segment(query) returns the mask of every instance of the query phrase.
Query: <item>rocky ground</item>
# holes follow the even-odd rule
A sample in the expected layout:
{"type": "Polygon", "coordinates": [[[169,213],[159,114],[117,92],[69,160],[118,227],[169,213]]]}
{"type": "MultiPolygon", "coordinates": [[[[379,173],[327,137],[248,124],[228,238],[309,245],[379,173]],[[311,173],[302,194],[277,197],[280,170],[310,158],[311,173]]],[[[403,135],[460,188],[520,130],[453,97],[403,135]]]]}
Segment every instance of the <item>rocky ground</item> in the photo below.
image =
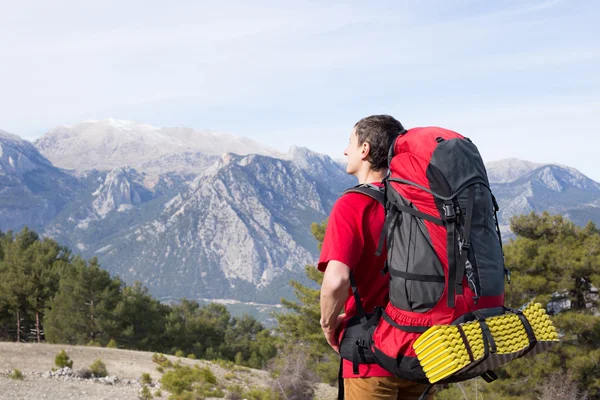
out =
{"type": "MultiPolygon", "coordinates": [[[[159,380],[162,375],[156,369],[157,365],[152,361],[153,353],[95,347],[35,344],[0,343],[0,399],[67,399],[112,400],[138,400],[143,386],[139,379],[143,373],[149,373],[153,381],[149,388],[154,395],[160,390],[163,398],[167,399],[169,394],[160,388],[159,380]],[[86,368],[99,357],[105,363],[108,373],[107,378],[95,378],[83,377],[80,371],[86,368]],[[63,348],[73,362],[73,368],[56,369],[54,362],[55,356],[63,348]],[[16,380],[8,377],[16,368],[23,373],[23,380],[16,380]]],[[[244,368],[236,369],[201,360],[180,359],[182,363],[189,365],[198,364],[202,367],[209,367],[216,377],[218,382],[228,385],[237,385],[247,388],[268,386],[271,380],[268,372],[244,368]]],[[[336,389],[325,385],[318,385],[316,399],[336,399],[336,389]]],[[[179,358],[172,356],[167,356],[173,363],[179,358]]]]}

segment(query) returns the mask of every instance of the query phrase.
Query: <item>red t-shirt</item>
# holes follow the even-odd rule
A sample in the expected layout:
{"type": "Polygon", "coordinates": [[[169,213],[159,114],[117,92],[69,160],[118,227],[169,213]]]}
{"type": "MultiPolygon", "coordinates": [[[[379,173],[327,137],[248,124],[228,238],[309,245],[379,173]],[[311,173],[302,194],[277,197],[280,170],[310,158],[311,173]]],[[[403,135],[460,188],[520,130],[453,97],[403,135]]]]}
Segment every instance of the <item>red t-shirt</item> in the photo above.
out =
{"type": "MultiPolygon", "coordinates": [[[[329,261],[334,260],[344,263],[349,267],[354,276],[365,312],[371,314],[376,306],[384,307],[388,303],[389,285],[389,279],[381,275],[380,271],[384,268],[385,253],[379,257],[375,256],[385,217],[384,208],[377,201],[366,195],[358,193],[349,193],[342,196],[335,204],[329,218],[318,265],[319,271],[325,271],[329,261]]],[[[352,362],[344,359],[343,370],[343,378],[372,377],[394,376],[377,364],[359,364],[359,375],[353,375],[352,362]]],[[[348,320],[357,313],[354,297],[350,288],[344,309],[348,320]]]]}

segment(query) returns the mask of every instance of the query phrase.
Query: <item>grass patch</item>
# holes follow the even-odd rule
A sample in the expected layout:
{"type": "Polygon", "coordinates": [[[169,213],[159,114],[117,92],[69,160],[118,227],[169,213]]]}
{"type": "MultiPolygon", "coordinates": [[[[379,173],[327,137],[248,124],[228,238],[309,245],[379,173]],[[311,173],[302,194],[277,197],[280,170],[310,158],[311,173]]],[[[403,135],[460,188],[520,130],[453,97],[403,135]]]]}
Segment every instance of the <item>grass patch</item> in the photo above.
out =
{"type": "Polygon", "coordinates": [[[9,378],[16,380],[23,380],[24,378],[24,374],[18,369],[14,369],[9,376],[9,378]]]}

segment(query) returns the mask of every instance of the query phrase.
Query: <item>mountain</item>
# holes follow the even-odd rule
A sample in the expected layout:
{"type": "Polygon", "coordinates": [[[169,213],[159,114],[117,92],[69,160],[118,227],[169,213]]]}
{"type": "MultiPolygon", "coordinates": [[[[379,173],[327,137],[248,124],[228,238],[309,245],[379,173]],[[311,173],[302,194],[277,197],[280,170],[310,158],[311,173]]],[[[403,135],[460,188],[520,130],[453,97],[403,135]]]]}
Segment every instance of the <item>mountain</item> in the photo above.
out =
{"type": "Polygon", "coordinates": [[[17,136],[0,130],[0,230],[19,229],[24,226],[40,230],[47,224],[72,200],[80,186],[77,180],[59,169],[54,167],[49,160],[42,156],[30,142],[23,140],[17,136]]]}
{"type": "MultiPolygon", "coordinates": [[[[110,272],[118,274],[127,281],[140,280],[155,294],[161,297],[234,298],[248,301],[261,300],[271,301],[289,293],[287,283],[291,277],[302,278],[304,265],[313,263],[317,254],[316,242],[310,231],[310,222],[324,220],[338,196],[345,188],[352,185],[352,179],[346,175],[342,176],[335,163],[328,158],[304,151],[292,161],[257,155],[242,156],[233,154],[224,155],[163,206],[159,213],[143,222],[135,224],[127,223],[126,228],[112,236],[99,237],[78,245],[89,256],[95,255],[110,272]],[[317,179],[305,171],[309,161],[326,175],[317,179]],[[325,177],[339,175],[340,179],[330,182],[325,177]]],[[[128,220],[128,215],[117,215],[114,211],[106,215],[107,221],[99,221],[103,225],[117,223],[109,219],[128,220]]],[[[88,229],[98,225],[98,218],[88,229]]],[[[145,205],[148,210],[152,200],[145,205]]]]}
{"type": "Polygon", "coordinates": [[[219,156],[223,153],[277,155],[277,151],[246,138],[204,130],[197,130],[181,127],[161,128],[146,124],[112,119],[98,121],[86,121],[73,126],[60,126],[52,129],[34,143],[36,148],[56,166],[64,169],[81,171],[94,169],[102,171],[128,165],[142,173],[146,173],[154,177],[169,172],[200,173],[211,160],[210,156],[219,156]]]}
{"type": "Polygon", "coordinates": [[[600,225],[600,184],[592,180],[573,168],[552,164],[542,165],[512,159],[498,162],[487,167],[491,185],[500,207],[499,218],[502,231],[508,234],[510,218],[515,215],[527,214],[533,211],[538,212],[547,211],[564,215],[579,225],[584,225],[591,220],[600,225]]]}
{"type": "MultiPolygon", "coordinates": [[[[311,223],[325,220],[338,196],[355,182],[355,178],[348,176],[342,163],[302,147],[292,147],[287,154],[271,153],[267,147],[240,139],[179,128],[155,128],[146,125],[109,121],[83,123],[71,128],[54,129],[34,145],[6,132],[0,132],[0,230],[17,229],[26,225],[66,245],[86,258],[97,256],[102,266],[128,283],[139,279],[157,296],[163,299],[173,298],[232,299],[265,303],[277,303],[280,297],[291,295],[289,279],[304,279],[303,266],[316,262],[317,246],[310,230],[311,223]],[[44,152],[61,167],[77,169],[68,171],[53,165],[44,152]],[[254,150],[264,154],[243,154],[254,150]]],[[[487,164],[487,168],[492,188],[500,205],[500,223],[505,237],[510,237],[509,220],[514,215],[545,210],[563,214],[580,225],[592,220],[600,224],[600,185],[570,167],[508,159],[487,164]]]]}
{"type": "Polygon", "coordinates": [[[514,181],[523,175],[534,170],[542,166],[543,165],[513,158],[512,158],[486,163],[486,169],[490,183],[506,183],[514,181]]]}

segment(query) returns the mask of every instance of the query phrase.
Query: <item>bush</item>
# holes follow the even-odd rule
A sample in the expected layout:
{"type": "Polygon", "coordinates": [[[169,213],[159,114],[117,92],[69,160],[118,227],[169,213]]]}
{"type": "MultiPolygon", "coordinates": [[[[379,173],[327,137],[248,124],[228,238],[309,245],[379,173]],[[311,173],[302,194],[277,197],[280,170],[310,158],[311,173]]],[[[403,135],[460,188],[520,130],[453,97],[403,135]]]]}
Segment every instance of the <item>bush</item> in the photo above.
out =
{"type": "Polygon", "coordinates": [[[318,378],[314,372],[309,368],[310,356],[297,349],[286,349],[288,350],[279,354],[275,377],[272,387],[273,391],[290,400],[312,400],[314,396],[314,383],[318,382],[318,378]]]}
{"type": "Polygon", "coordinates": [[[195,360],[196,359],[197,359],[196,355],[193,353],[190,354],[186,357],[189,359],[195,360]]]}
{"type": "Polygon", "coordinates": [[[153,398],[152,394],[147,386],[144,386],[141,391],[139,397],[142,400],[150,400],[153,398]]]}
{"type": "Polygon", "coordinates": [[[178,350],[175,352],[175,356],[178,357],[184,357],[184,352],[182,350],[178,350]]]}
{"type": "Polygon", "coordinates": [[[213,387],[217,382],[216,377],[209,368],[201,368],[197,366],[193,367],[185,366],[180,366],[172,370],[170,370],[164,374],[160,381],[164,389],[176,395],[185,395],[194,392],[204,397],[222,397],[225,395],[213,387]]]}
{"type": "Polygon", "coordinates": [[[73,362],[67,354],[65,350],[63,348],[55,357],[55,365],[60,368],[68,367],[71,368],[73,367],[73,362]]]}
{"type": "Polygon", "coordinates": [[[18,380],[23,380],[24,378],[24,376],[22,372],[18,369],[14,369],[9,376],[11,379],[18,380]]]}
{"type": "Polygon", "coordinates": [[[89,367],[89,369],[94,376],[97,377],[105,377],[109,374],[108,373],[106,366],[103,361],[99,358],[98,357],[89,367]]]}
{"type": "Polygon", "coordinates": [[[159,389],[155,391],[154,396],[157,397],[162,397],[162,391],[159,389]]]}
{"type": "Polygon", "coordinates": [[[233,371],[236,366],[232,361],[220,359],[216,359],[212,361],[212,362],[223,368],[227,370],[233,371]]]}
{"type": "Polygon", "coordinates": [[[142,373],[141,377],[140,378],[140,383],[144,385],[151,385],[152,383],[152,379],[149,373],[142,373]]]}
{"type": "Polygon", "coordinates": [[[152,361],[165,369],[172,368],[173,364],[165,355],[157,353],[153,353],[152,361]]]}
{"type": "Polygon", "coordinates": [[[243,400],[243,389],[241,386],[237,385],[231,385],[227,387],[228,394],[227,392],[226,399],[229,400],[243,400]]]}
{"type": "MultiPolygon", "coordinates": [[[[279,400],[283,398],[276,392],[270,389],[252,388],[243,394],[243,399],[254,400],[279,400]]],[[[294,399],[297,397],[285,397],[290,399],[294,399]]]]}
{"type": "Polygon", "coordinates": [[[229,372],[224,375],[224,379],[229,380],[231,380],[235,378],[235,373],[231,372],[229,372]]]}
{"type": "Polygon", "coordinates": [[[90,342],[88,342],[87,346],[97,347],[101,347],[102,346],[100,342],[96,340],[92,340],[94,339],[90,340],[90,342]]]}
{"type": "Polygon", "coordinates": [[[111,339],[106,346],[108,348],[117,348],[117,344],[115,340],[113,339],[111,339]]]}
{"type": "Polygon", "coordinates": [[[243,363],[243,354],[240,352],[238,352],[235,356],[234,360],[235,364],[240,365],[243,363]]]}
{"type": "Polygon", "coordinates": [[[164,373],[165,371],[163,367],[161,366],[159,366],[155,369],[160,373],[164,373]]]}

